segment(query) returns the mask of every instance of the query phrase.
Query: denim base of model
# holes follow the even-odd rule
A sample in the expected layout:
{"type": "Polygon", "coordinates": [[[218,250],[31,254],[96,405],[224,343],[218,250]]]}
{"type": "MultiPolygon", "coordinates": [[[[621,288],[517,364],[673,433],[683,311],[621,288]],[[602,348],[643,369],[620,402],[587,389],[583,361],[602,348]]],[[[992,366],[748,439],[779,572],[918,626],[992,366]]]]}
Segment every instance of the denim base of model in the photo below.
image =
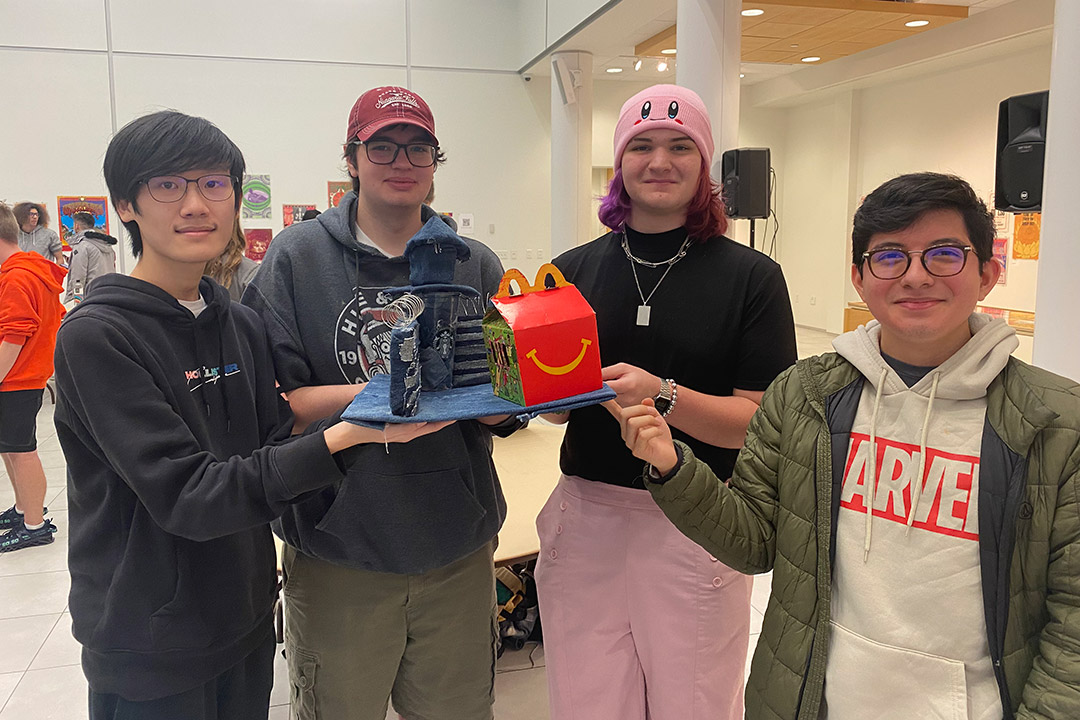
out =
{"type": "Polygon", "coordinates": [[[380,429],[388,422],[430,422],[448,420],[461,420],[500,415],[510,415],[525,419],[535,417],[543,413],[565,411],[597,404],[615,397],[616,393],[605,384],[601,389],[551,402],[524,407],[495,396],[490,383],[421,393],[418,413],[409,417],[398,416],[392,412],[389,402],[390,384],[388,374],[374,375],[341,416],[345,420],[359,425],[380,429]]]}

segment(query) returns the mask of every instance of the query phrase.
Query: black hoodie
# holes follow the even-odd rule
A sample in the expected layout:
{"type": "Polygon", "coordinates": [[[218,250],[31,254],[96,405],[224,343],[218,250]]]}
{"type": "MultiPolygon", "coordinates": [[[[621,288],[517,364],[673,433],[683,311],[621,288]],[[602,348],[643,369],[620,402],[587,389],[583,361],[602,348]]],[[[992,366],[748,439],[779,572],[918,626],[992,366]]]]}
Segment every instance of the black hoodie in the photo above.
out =
{"type": "Polygon", "coordinates": [[[131,277],[113,274],[98,279],[87,299],[70,313],[58,332],[56,358],[57,405],[54,418],[68,468],[70,604],[74,636],[83,646],[83,667],[92,690],[141,701],[183,692],[218,676],[269,637],[276,576],[274,547],[268,525],[295,498],[343,476],[319,432],[286,442],[293,420],[276,388],[267,337],[255,312],[230,302],[227,290],[205,277],[199,286],[208,306],[197,318],[161,288],[131,277]]]}

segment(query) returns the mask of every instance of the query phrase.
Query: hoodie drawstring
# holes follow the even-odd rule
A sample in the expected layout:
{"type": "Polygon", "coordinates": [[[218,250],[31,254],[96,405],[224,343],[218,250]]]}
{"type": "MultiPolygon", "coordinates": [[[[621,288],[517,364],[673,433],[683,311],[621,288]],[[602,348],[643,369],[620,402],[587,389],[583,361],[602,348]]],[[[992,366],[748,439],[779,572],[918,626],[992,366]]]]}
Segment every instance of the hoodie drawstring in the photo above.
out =
{"type": "Polygon", "coordinates": [[[867,509],[864,537],[864,563],[868,559],[871,543],[874,498],[876,494],[877,482],[876,455],[876,427],[881,398],[887,374],[887,368],[883,368],[877,384],[874,404],[871,419],[867,473],[864,492],[864,498],[867,509]]]}
{"type": "Polygon", "coordinates": [[[218,365],[219,379],[218,383],[223,402],[223,407],[226,423],[226,434],[231,433],[231,417],[230,406],[225,379],[224,346],[225,340],[223,323],[220,317],[215,312],[215,319],[217,324],[219,345],[218,351],[218,365]]]}
{"type": "MultiPolygon", "coordinates": [[[[361,358],[361,343],[360,338],[362,330],[360,326],[362,319],[360,316],[361,311],[360,294],[361,270],[358,250],[354,250],[355,275],[354,296],[355,310],[357,317],[358,326],[355,334],[356,368],[357,372],[362,367],[361,358]]],[[[353,382],[359,382],[358,376],[353,382]]]]}
{"type": "Polygon", "coordinates": [[[920,457],[918,473],[912,484],[912,500],[907,522],[906,533],[910,532],[923,489],[926,453],[926,444],[932,408],[941,374],[935,370],[921,434],[920,447],[920,457]]]}

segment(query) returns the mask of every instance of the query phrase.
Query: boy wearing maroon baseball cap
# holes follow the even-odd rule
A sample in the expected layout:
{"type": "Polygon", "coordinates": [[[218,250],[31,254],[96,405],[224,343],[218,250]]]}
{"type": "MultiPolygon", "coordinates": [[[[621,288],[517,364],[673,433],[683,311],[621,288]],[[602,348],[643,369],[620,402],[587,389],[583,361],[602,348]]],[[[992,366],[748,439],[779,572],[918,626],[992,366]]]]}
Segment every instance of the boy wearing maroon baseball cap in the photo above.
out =
{"type": "MultiPolygon", "coordinates": [[[[480,720],[492,717],[494,646],[493,540],[505,517],[505,505],[491,456],[491,433],[508,434],[518,427],[514,419],[494,425],[472,420],[459,422],[389,453],[359,450],[347,458],[348,482],[318,493],[283,516],[274,529],[284,540],[286,642],[295,715],[302,718],[341,717],[383,720],[389,698],[402,717],[480,720]]],[[[443,156],[429,105],[406,87],[379,87],[361,94],[349,114],[343,153],[354,190],[313,221],[291,225],[272,246],[242,301],[261,313],[268,327],[277,375],[299,424],[344,407],[374,374],[389,372],[389,328],[371,312],[389,301],[386,289],[409,285],[409,262],[402,256],[407,242],[435,213],[423,203],[443,156]]],[[[457,265],[454,281],[490,296],[497,290],[503,269],[493,251],[466,237],[471,257],[457,265]]]]}

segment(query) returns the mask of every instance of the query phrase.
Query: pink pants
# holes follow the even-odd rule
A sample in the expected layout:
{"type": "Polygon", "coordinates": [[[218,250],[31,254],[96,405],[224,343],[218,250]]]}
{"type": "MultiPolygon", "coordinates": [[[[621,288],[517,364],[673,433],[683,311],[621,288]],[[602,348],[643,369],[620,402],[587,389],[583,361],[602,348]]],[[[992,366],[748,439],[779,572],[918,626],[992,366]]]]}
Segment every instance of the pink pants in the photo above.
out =
{"type": "Polygon", "coordinates": [[[656,506],[648,492],[563,476],[537,519],[541,549],[536,573],[542,621],[552,720],[736,720],[743,716],[743,683],[749,639],[751,578],[728,568],[680,533],[656,506]]]}

